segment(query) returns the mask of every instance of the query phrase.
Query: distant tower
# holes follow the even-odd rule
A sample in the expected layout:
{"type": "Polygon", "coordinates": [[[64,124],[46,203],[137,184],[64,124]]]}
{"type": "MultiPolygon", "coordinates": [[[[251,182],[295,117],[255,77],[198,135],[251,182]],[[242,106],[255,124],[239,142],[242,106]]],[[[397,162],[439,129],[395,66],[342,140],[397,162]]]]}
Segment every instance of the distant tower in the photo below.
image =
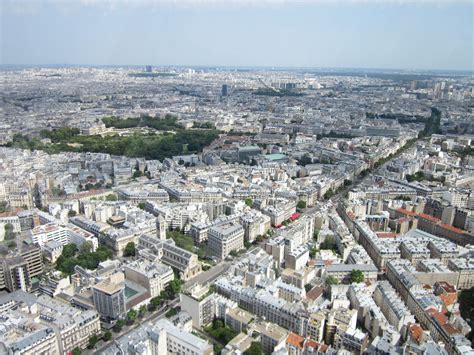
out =
{"type": "Polygon", "coordinates": [[[157,235],[158,239],[162,240],[166,240],[166,228],[167,230],[166,222],[165,218],[161,215],[159,215],[156,221],[157,233],[157,235]]]}
{"type": "Polygon", "coordinates": [[[223,97],[228,95],[228,88],[227,84],[223,84],[222,87],[221,92],[221,96],[223,97]]]}
{"type": "Polygon", "coordinates": [[[153,72],[152,71],[152,66],[151,65],[147,65],[145,68],[145,71],[149,73],[153,72]]]}

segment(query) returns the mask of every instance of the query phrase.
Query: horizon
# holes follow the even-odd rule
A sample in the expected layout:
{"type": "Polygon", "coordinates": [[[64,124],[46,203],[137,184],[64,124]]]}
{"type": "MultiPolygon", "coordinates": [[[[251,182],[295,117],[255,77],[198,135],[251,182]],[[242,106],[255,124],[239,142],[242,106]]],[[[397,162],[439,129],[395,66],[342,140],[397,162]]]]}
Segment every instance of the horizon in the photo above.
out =
{"type": "Polygon", "coordinates": [[[269,66],[235,65],[221,65],[215,64],[203,65],[183,64],[173,65],[151,64],[147,63],[141,64],[88,64],[66,63],[50,63],[28,64],[22,64],[0,63],[0,70],[17,67],[25,69],[30,68],[86,68],[144,68],[151,65],[153,72],[160,72],[159,68],[163,70],[182,69],[195,69],[230,70],[256,70],[279,71],[297,71],[302,70],[321,71],[347,72],[351,71],[373,73],[390,72],[397,74],[396,72],[417,74],[438,72],[439,73],[469,73],[474,74],[474,69],[458,69],[436,68],[431,69],[409,68],[360,67],[320,67],[316,66],[312,67],[292,66],[269,66]]]}
{"type": "Polygon", "coordinates": [[[330,68],[392,70],[473,71],[473,37],[472,30],[473,14],[471,1],[454,1],[366,0],[298,0],[294,3],[283,0],[229,0],[186,0],[179,2],[168,0],[80,0],[68,2],[61,0],[5,0],[2,12],[2,54],[0,62],[2,66],[133,66],[152,65],[161,67],[282,68],[330,68]]]}

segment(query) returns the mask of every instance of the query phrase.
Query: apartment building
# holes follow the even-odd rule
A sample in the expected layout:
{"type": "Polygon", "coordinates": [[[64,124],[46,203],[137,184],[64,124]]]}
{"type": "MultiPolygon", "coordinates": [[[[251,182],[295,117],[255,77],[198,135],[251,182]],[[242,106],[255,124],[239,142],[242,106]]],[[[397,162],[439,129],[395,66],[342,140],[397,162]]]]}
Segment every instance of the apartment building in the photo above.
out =
{"type": "Polygon", "coordinates": [[[75,347],[83,348],[87,346],[90,337],[99,333],[101,329],[98,312],[91,310],[83,311],[44,295],[38,297],[19,290],[0,297],[0,307],[2,314],[6,314],[6,323],[12,314],[16,319],[14,327],[18,327],[15,336],[7,340],[7,346],[16,354],[31,354],[35,351],[46,354],[61,354],[71,352],[75,347]],[[32,331],[26,338],[20,338],[22,333],[28,330],[32,331]]]}
{"type": "Polygon", "coordinates": [[[229,222],[227,223],[218,225],[210,228],[208,234],[208,251],[209,255],[214,256],[220,259],[224,259],[233,251],[238,251],[244,248],[244,229],[238,222],[229,222]]]}
{"type": "Polygon", "coordinates": [[[39,278],[43,272],[43,260],[40,249],[34,245],[30,245],[22,244],[18,250],[9,253],[0,263],[0,289],[6,289],[11,292],[17,290],[30,291],[32,288],[32,278],[39,278]]]}
{"type": "Polygon", "coordinates": [[[198,328],[210,324],[216,315],[215,298],[215,294],[209,291],[209,287],[203,286],[196,284],[192,289],[187,292],[180,293],[180,301],[181,309],[191,315],[193,327],[198,328]]]}
{"type": "Polygon", "coordinates": [[[124,317],[126,313],[126,304],[124,274],[122,273],[117,273],[112,275],[107,279],[96,284],[92,288],[93,302],[97,311],[102,318],[107,321],[113,321],[124,317]]]}
{"type": "Polygon", "coordinates": [[[407,325],[409,323],[415,323],[415,318],[407,309],[403,301],[398,296],[393,288],[388,281],[380,281],[375,289],[373,296],[375,303],[379,306],[389,323],[395,327],[400,332],[403,326],[407,325]]]}
{"type": "Polygon", "coordinates": [[[66,227],[60,226],[53,222],[47,224],[38,226],[28,232],[33,243],[38,245],[43,248],[48,243],[53,241],[58,243],[63,246],[69,243],[76,244],[79,248],[84,242],[89,242],[92,247],[92,251],[96,250],[98,246],[98,240],[93,234],[75,225],[70,224],[66,227]]]}

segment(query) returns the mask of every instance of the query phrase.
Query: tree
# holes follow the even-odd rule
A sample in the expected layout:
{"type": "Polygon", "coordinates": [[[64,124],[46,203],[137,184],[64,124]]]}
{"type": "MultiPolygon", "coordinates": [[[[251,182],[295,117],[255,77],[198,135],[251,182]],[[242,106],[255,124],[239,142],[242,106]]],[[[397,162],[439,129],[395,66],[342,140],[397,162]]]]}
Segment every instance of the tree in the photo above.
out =
{"type": "Polygon", "coordinates": [[[145,203],[143,202],[139,202],[141,203],[138,203],[137,207],[143,210],[145,210],[145,203]]]}
{"type": "Polygon", "coordinates": [[[143,175],[141,171],[139,170],[135,170],[133,174],[133,178],[137,178],[142,176],[143,175]]]}
{"type": "Polygon", "coordinates": [[[315,230],[313,235],[313,239],[316,240],[318,239],[319,233],[320,231],[319,230],[315,230]]]}
{"type": "Polygon", "coordinates": [[[334,237],[330,236],[329,236],[321,243],[320,248],[320,249],[325,250],[331,250],[336,251],[337,249],[337,245],[335,240],[334,237]]]}
{"type": "Polygon", "coordinates": [[[89,349],[93,349],[99,340],[99,337],[96,335],[94,335],[90,337],[89,340],[87,347],[89,349]]]}
{"type": "Polygon", "coordinates": [[[106,341],[110,341],[112,338],[112,333],[108,330],[104,332],[103,336],[103,340],[106,341]]]}
{"type": "Polygon", "coordinates": [[[253,207],[253,200],[250,198],[246,198],[245,200],[245,204],[250,207],[253,207]]]}
{"type": "Polygon", "coordinates": [[[252,342],[250,347],[244,352],[244,355],[262,355],[263,353],[262,344],[259,342],[252,342]]]}
{"type": "Polygon", "coordinates": [[[125,321],[121,320],[118,320],[114,326],[113,329],[113,331],[117,333],[121,332],[121,329],[122,331],[124,324],[125,326],[125,321]]]}
{"type": "Polygon", "coordinates": [[[334,191],[330,188],[329,191],[328,189],[324,195],[324,199],[329,199],[335,195],[334,191]]]}
{"type": "Polygon", "coordinates": [[[135,244],[134,242],[128,242],[123,252],[123,256],[126,257],[135,256],[136,251],[135,244]]]}
{"type": "Polygon", "coordinates": [[[4,239],[7,240],[11,240],[15,238],[15,234],[13,230],[14,228],[12,224],[10,223],[6,223],[4,226],[5,233],[4,235],[4,239]]]}
{"type": "Polygon", "coordinates": [[[309,251],[309,255],[311,258],[315,258],[314,257],[318,251],[319,250],[315,247],[312,247],[309,251]]]}
{"type": "Polygon", "coordinates": [[[351,281],[353,283],[359,283],[364,281],[364,275],[362,271],[355,269],[354,271],[353,269],[350,275],[351,281]]]}
{"type": "Polygon", "coordinates": [[[138,313],[138,317],[142,318],[145,315],[147,311],[147,306],[143,304],[143,305],[140,306],[138,313]]]}
{"type": "MultiPolygon", "coordinates": [[[[161,296],[158,296],[153,298],[150,300],[150,304],[153,311],[154,310],[161,305],[162,301],[163,300],[159,297],[161,296]]],[[[150,306],[149,309],[150,311],[150,306]]]]}
{"type": "Polygon", "coordinates": [[[0,201],[0,213],[2,213],[6,212],[8,206],[8,202],[6,201],[0,201]]]}
{"type": "Polygon", "coordinates": [[[11,241],[6,245],[10,248],[14,248],[18,245],[17,244],[15,241],[11,241]]]}
{"type": "Polygon", "coordinates": [[[337,280],[334,276],[330,275],[326,278],[326,284],[329,285],[334,285],[339,284],[338,278],[337,280]]]}
{"type": "Polygon", "coordinates": [[[170,318],[176,315],[178,312],[175,308],[171,308],[165,315],[166,318],[170,318]]]}
{"type": "Polygon", "coordinates": [[[73,210],[69,210],[68,213],[68,217],[73,217],[77,215],[77,212],[73,210]]]}
{"type": "Polygon", "coordinates": [[[305,201],[302,200],[298,201],[296,208],[297,207],[299,209],[305,209],[307,204],[306,203],[305,201]]]}
{"type": "Polygon", "coordinates": [[[175,279],[171,281],[167,288],[170,290],[173,295],[174,295],[178,294],[181,290],[181,287],[183,282],[180,280],[175,278],[175,279]]]}
{"type": "Polygon", "coordinates": [[[133,324],[136,319],[138,315],[137,311],[133,309],[132,309],[128,311],[127,316],[127,320],[129,324],[133,324]]]}
{"type": "Polygon", "coordinates": [[[117,201],[118,199],[116,195],[114,194],[108,194],[105,198],[106,201],[117,201]]]}
{"type": "Polygon", "coordinates": [[[77,347],[72,350],[72,355],[82,355],[82,352],[80,348],[77,347]]]}
{"type": "Polygon", "coordinates": [[[68,243],[70,244],[67,244],[63,247],[62,254],[65,258],[69,258],[74,257],[78,249],[77,248],[76,244],[72,243],[68,243]]]}
{"type": "Polygon", "coordinates": [[[84,242],[80,247],[80,253],[83,254],[91,253],[93,248],[93,246],[92,242],[88,241],[86,242],[84,242]]]}

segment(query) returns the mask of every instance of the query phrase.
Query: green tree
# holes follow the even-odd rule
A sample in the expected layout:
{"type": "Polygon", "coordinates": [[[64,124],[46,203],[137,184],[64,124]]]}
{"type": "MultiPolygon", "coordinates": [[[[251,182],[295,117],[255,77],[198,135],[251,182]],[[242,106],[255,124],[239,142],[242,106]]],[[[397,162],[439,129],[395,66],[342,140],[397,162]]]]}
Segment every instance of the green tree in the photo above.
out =
{"type": "Polygon", "coordinates": [[[135,256],[136,251],[135,244],[134,242],[128,242],[123,252],[123,256],[126,257],[135,256]]]}
{"type": "Polygon", "coordinates": [[[181,290],[181,286],[182,288],[183,281],[176,278],[170,282],[170,283],[167,288],[168,289],[171,291],[172,295],[177,295],[181,290]]]}
{"type": "Polygon", "coordinates": [[[143,202],[139,202],[141,203],[138,203],[137,207],[143,210],[145,210],[145,203],[143,202]]]}
{"type": "Polygon", "coordinates": [[[77,347],[72,350],[72,355],[82,355],[82,350],[79,348],[77,347]]]}
{"type": "Polygon", "coordinates": [[[143,304],[143,305],[140,306],[138,313],[138,317],[143,318],[147,311],[147,306],[143,304]]]}
{"type": "Polygon", "coordinates": [[[114,325],[113,330],[114,332],[118,333],[122,331],[124,324],[125,326],[125,321],[123,320],[117,320],[116,324],[114,325]]]}
{"type": "Polygon", "coordinates": [[[6,223],[4,226],[4,231],[5,231],[4,235],[4,239],[7,240],[11,240],[15,239],[15,233],[13,230],[14,228],[12,224],[10,223],[6,223]]]}
{"type": "Polygon", "coordinates": [[[328,189],[324,195],[324,199],[327,199],[325,200],[329,199],[335,195],[334,191],[330,188],[329,191],[328,189]]]}
{"type": "Polygon", "coordinates": [[[326,278],[326,284],[330,285],[334,285],[339,284],[338,278],[337,280],[334,276],[330,275],[326,278]]]}
{"type": "Polygon", "coordinates": [[[352,283],[359,283],[364,281],[364,275],[362,271],[356,269],[351,271],[350,278],[352,283]]]}
{"type": "Polygon", "coordinates": [[[252,342],[250,347],[244,352],[244,355],[261,355],[263,354],[263,350],[262,345],[260,342],[252,342]]]}
{"type": "MultiPolygon", "coordinates": [[[[161,297],[157,296],[158,297],[155,297],[150,300],[150,304],[153,309],[151,310],[154,310],[160,306],[162,302],[162,301],[161,297]]],[[[149,309],[150,311],[150,308],[149,309]]]]}
{"type": "Polygon", "coordinates": [[[250,207],[253,207],[253,200],[250,198],[246,198],[245,200],[245,204],[250,207]]]}
{"type": "Polygon", "coordinates": [[[99,337],[96,335],[92,335],[89,339],[89,341],[87,347],[89,349],[93,349],[99,340],[99,337]]]}
{"type": "Polygon", "coordinates": [[[298,201],[298,202],[296,207],[300,209],[305,209],[306,207],[306,202],[302,200],[298,201]]]}
{"type": "Polygon", "coordinates": [[[309,255],[311,258],[315,258],[314,257],[318,251],[318,248],[314,247],[312,247],[309,251],[309,255]]]}
{"type": "Polygon", "coordinates": [[[102,337],[105,342],[106,340],[106,342],[111,340],[112,338],[112,333],[108,330],[104,332],[103,337],[102,337]]]}
{"type": "Polygon", "coordinates": [[[108,194],[105,198],[106,201],[117,201],[118,199],[116,195],[114,194],[108,194]]]}
{"type": "Polygon", "coordinates": [[[175,308],[171,308],[165,315],[165,317],[170,318],[176,315],[178,312],[175,308]]]}
{"type": "Polygon", "coordinates": [[[0,201],[0,213],[3,213],[7,211],[8,203],[7,201],[0,201]]]}
{"type": "Polygon", "coordinates": [[[17,247],[17,243],[15,241],[11,241],[7,244],[8,248],[13,248],[17,247]]]}
{"type": "Polygon", "coordinates": [[[322,250],[330,250],[337,251],[337,245],[335,240],[334,237],[330,236],[329,236],[321,243],[320,248],[322,250]]]}
{"type": "Polygon", "coordinates": [[[315,230],[313,235],[313,239],[316,240],[318,239],[319,233],[320,231],[319,230],[315,230]]]}
{"type": "Polygon", "coordinates": [[[184,234],[179,231],[168,231],[167,233],[167,237],[173,239],[177,246],[186,250],[190,252],[194,252],[194,242],[193,238],[189,235],[184,234]]]}
{"type": "Polygon", "coordinates": [[[137,318],[138,314],[136,310],[132,309],[127,312],[127,320],[129,324],[133,324],[137,318]]]}
{"type": "Polygon", "coordinates": [[[73,210],[69,210],[68,213],[68,217],[75,217],[77,214],[77,212],[73,210]]]}
{"type": "Polygon", "coordinates": [[[92,252],[93,246],[92,242],[88,241],[86,242],[84,242],[80,247],[80,254],[85,254],[90,253],[92,252]]]}
{"type": "Polygon", "coordinates": [[[69,258],[75,256],[76,253],[78,249],[77,248],[76,244],[72,243],[71,243],[64,245],[62,252],[62,256],[66,257],[64,258],[69,258]]]}

